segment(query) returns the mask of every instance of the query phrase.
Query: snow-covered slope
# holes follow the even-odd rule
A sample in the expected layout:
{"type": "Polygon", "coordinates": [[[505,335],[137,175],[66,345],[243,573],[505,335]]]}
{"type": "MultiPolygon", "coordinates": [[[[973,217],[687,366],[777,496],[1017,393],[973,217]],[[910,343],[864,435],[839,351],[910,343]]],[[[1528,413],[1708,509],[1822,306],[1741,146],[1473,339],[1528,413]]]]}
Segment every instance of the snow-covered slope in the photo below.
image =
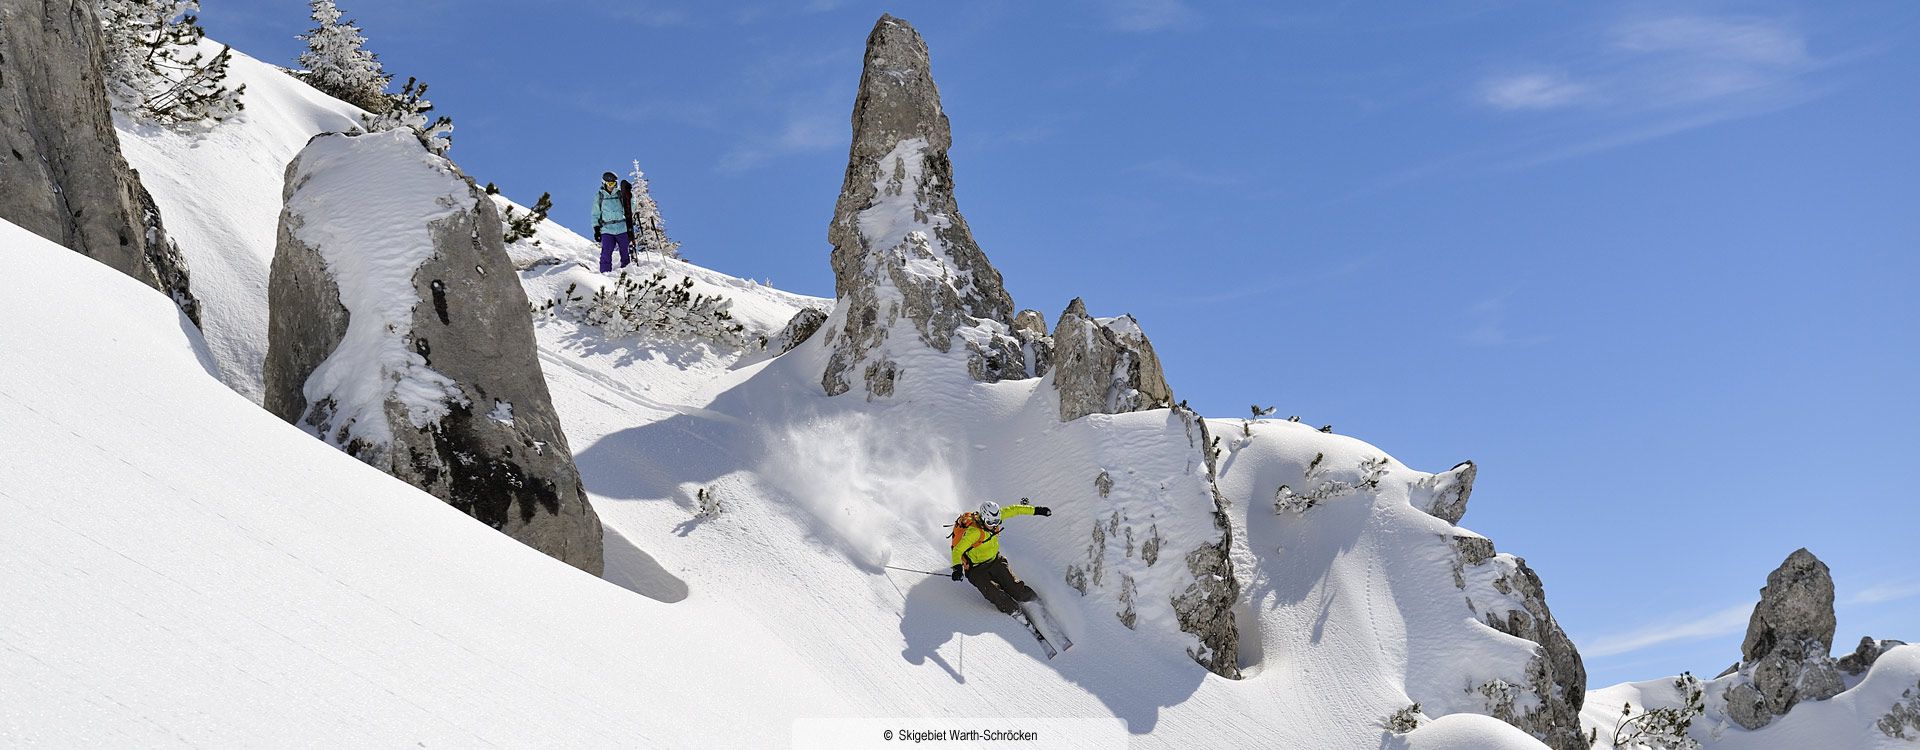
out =
{"type": "Polygon", "coordinates": [[[858,713],[826,675],[796,656],[789,637],[719,602],[703,617],[623,591],[527,548],[274,418],[214,380],[198,336],[165,297],[97,263],[0,221],[0,251],[38,273],[0,277],[0,425],[0,455],[6,456],[0,545],[0,742],[30,746],[278,745],[351,746],[758,746],[788,733],[793,716],[858,713]]]}
{"type": "MultiPolygon", "coordinates": [[[[1199,667],[1158,592],[1182,560],[1148,559],[1147,542],[1212,524],[1200,428],[1167,409],[1059,422],[1055,391],[1046,379],[979,384],[942,362],[902,362],[917,374],[890,401],[824,396],[819,380],[828,354],[817,340],[784,355],[648,336],[612,338],[563,314],[536,322],[542,367],[608,540],[605,585],[522,547],[264,414],[199,373],[190,340],[164,299],[121,292],[75,258],[47,264],[82,304],[5,289],[11,318],[39,323],[0,333],[13,360],[0,365],[7,452],[31,473],[0,488],[28,510],[29,525],[0,527],[0,598],[38,608],[33,619],[0,619],[0,671],[33,675],[34,696],[0,680],[0,736],[28,736],[54,744],[261,743],[294,735],[320,743],[780,745],[802,715],[1121,717],[1139,747],[1540,747],[1524,733],[1490,717],[1489,680],[1523,672],[1532,645],[1481,624],[1489,581],[1512,557],[1462,570],[1456,537],[1478,538],[1410,505],[1426,475],[1359,441],[1278,421],[1211,420],[1242,600],[1237,616],[1245,680],[1226,680],[1199,667]],[[1055,661],[966,584],[885,566],[944,573],[946,522],[980,499],[1049,504],[1055,516],[1009,520],[1004,549],[1077,643],[1055,661]],[[1378,489],[1331,498],[1304,513],[1275,513],[1278,486],[1302,487],[1315,459],[1346,481],[1370,458],[1386,471],[1378,489]],[[1418,701],[1430,721],[1406,736],[1385,732],[1385,716],[1418,701]],[[701,489],[720,500],[719,514],[696,514],[701,489]],[[93,314],[141,321],[100,327],[93,314]]],[[[209,306],[209,361],[232,387],[257,401],[270,261],[285,161],[316,132],[352,123],[353,110],[238,54],[235,74],[249,86],[247,114],[195,137],[124,126],[121,135],[192,264],[197,292],[209,306]]],[[[1920,672],[1910,649],[1888,653],[1859,697],[1806,706],[1764,731],[1700,738],[1743,748],[1810,731],[1858,738],[1920,672]]],[[[549,222],[510,250],[532,301],[605,286],[593,243],[549,222]]],[[[833,304],[646,254],[638,272],[693,278],[700,293],[725,295],[751,334],[771,334],[802,308],[833,304]]]]}
{"type": "MultiPolygon", "coordinates": [[[[285,167],[317,132],[348,130],[358,124],[361,110],[322,94],[271,65],[234,51],[229,70],[231,83],[246,85],[246,109],[228,122],[211,128],[182,131],[115,117],[123,152],[161,208],[168,233],[178,243],[190,269],[192,289],[202,302],[201,325],[225,383],[258,403],[262,397],[262,370],[266,351],[268,270],[274,253],[285,167]]],[[[209,40],[202,44],[205,54],[215,54],[221,46],[209,40]]]]}

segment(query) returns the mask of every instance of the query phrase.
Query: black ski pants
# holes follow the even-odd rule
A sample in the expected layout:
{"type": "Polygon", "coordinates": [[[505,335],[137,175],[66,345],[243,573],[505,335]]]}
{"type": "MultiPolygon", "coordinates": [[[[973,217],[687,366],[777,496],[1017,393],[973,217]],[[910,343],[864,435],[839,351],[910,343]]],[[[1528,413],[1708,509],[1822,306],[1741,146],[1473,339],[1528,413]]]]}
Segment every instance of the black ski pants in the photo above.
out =
{"type": "Polygon", "coordinates": [[[1017,602],[1032,602],[1037,596],[1034,591],[1018,578],[1011,569],[1004,555],[989,562],[972,564],[966,569],[966,577],[1000,611],[1011,614],[1017,610],[1017,602]]]}

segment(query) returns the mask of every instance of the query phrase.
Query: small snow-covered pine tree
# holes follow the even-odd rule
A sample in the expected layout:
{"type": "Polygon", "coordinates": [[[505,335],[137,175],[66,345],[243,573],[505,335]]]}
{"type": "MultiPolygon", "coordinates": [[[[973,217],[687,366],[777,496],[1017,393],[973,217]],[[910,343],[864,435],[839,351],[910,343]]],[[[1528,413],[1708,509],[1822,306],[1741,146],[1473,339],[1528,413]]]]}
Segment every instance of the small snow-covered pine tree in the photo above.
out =
{"type": "Polygon", "coordinates": [[[633,205],[630,212],[634,220],[633,233],[636,250],[655,252],[667,257],[679,258],[680,243],[673,241],[667,234],[657,205],[650,193],[650,185],[635,159],[631,175],[633,188],[633,205]]]}
{"type": "MultiPolygon", "coordinates": [[[[511,204],[506,209],[504,216],[506,227],[503,238],[507,244],[530,238],[536,233],[539,223],[546,221],[552,206],[550,193],[543,193],[528,213],[519,215],[511,204]]],[[[488,195],[498,193],[491,182],[488,186],[488,195]]],[[[534,244],[539,245],[537,239],[534,244]]]]}
{"type": "Polygon", "coordinates": [[[101,25],[106,81],[109,98],[117,110],[167,125],[221,120],[243,109],[244,85],[229,90],[225,83],[232,52],[228,46],[209,57],[196,48],[206,34],[193,13],[198,10],[197,0],[97,0],[101,25]]]}
{"type": "Polygon", "coordinates": [[[380,132],[401,127],[411,128],[426,147],[435,154],[444,156],[451,145],[452,122],[447,116],[440,116],[430,122],[427,115],[434,107],[425,97],[427,85],[410,76],[399,94],[386,94],[387,107],[383,110],[362,117],[363,128],[369,132],[380,132]]]}
{"type": "Polygon", "coordinates": [[[384,70],[375,54],[364,47],[366,39],[353,20],[342,21],[342,14],[333,0],[310,0],[310,16],[317,26],[298,38],[307,43],[307,50],[299,55],[297,76],[323,93],[372,112],[383,112],[391,103],[385,92],[392,79],[384,70]]]}

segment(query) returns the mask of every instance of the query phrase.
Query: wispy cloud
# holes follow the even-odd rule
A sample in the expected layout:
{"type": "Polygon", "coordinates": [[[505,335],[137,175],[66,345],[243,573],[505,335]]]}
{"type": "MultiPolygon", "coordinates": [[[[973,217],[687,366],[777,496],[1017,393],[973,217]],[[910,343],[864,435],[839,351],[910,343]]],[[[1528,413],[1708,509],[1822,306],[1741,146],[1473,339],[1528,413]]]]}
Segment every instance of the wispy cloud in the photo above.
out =
{"type": "Polygon", "coordinates": [[[1870,586],[1855,593],[1846,598],[1844,603],[1852,605],[1868,605],[1892,602],[1920,596],[1920,581],[1905,581],[1907,582],[1887,583],[1870,586]]]}
{"type": "Polygon", "coordinates": [[[1512,75],[1497,76],[1486,80],[1481,84],[1480,98],[1485,103],[1501,110],[1531,110],[1559,108],[1579,103],[1593,92],[1590,86],[1570,80],[1565,74],[1536,72],[1512,75]]]}
{"type": "Polygon", "coordinates": [[[1626,632],[1604,635],[1587,641],[1579,646],[1582,654],[1592,657],[1605,657],[1628,653],[1670,642],[1697,640],[1723,636],[1742,631],[1748,623],[1754,605],[1749,603],[1730,607],[1691,619],[1665,622],[1649,625],[1626,632]]]}
{"type": "Polygon", "coordinates": [[[1106,15],[1108,25],[1115,30],[1136,33],[1142,33],[1176,29],[1193,28],[1200,25],[1202,18],[1200,14],[1183,0],[1110,0],[1096,4],[1106,15]]]}
{"type": "Polygon", "coordinates": [[[1811,101],[1831,90],[1809,83],[1809,75],[1843,59],[1821,60],[1810,53],[1806,33],[1789,20],[1691,15],[1638,16],[1607,24],[1585,35],[1587,42],[1573,45],[1557,59],[1515,64],[1479,78],[1471,94],[1477,104],[1518,118],[1529,113],[1577,111],[1585,115],[1578,121],[1550,120],[1557,130],[1505,166],[1524,167],[1647,141],[1727,121],[1764,114],[1811,101]]]}
{"type": "Polygon", "coordinates": [[[1774,20],[1678,16],[1635,20],[1615,25],[1611,31],[1611,44],[1615,49],[1634,54],[1672,54],[1690,57],[1776,66],[1797,66],[1809,60],[1806,41],[1800,32],[1783,22],[1774,20]]]}

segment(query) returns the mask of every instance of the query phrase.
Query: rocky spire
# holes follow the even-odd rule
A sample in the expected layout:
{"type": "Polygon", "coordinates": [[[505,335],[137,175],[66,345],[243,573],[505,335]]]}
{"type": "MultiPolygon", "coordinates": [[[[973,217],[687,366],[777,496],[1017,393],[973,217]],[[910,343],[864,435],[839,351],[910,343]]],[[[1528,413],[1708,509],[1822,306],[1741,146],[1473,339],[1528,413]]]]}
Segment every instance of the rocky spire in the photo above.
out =
{"type": "Polygon", "coordinates": [[[1014,307],[1000,277],[975,242],[956,204],[949,151],[951,134],[930,69],[927,46],[911,24],[883,14],[868,38],[862,77],[852,117],[853,134],[846,177],[829,230],[838,301],[824,340],[832,350],[822,382],[828,395],[838,395],[861,383],[869,397],[891,395],[896,380],[902,376],[901,355],[910,347],[926,347],[946,354],[960,337],[971,377],[980,381],[1029,377],[1019,340],[1009,333],[1014,307]],[[896,340],[910,331],[919,342],[896,340]]]}
{"type": "Polygon", "coordinates": [[[1097,319],[1090,317],[1082,300],[1076,297],[1061,315],[1052,337],[1053,383],[1060,396],[1060,420],[1070,421],[1092,413],[1122,413],[1171,406],[1173,397],[1152,347],[1137,322],[1131,316],[1097,319]]]}
{"type": "Polygon", "coordinates": [[[0,217],[92,258],[169,295],[189,318],[198,323],[198,303],[191,294],[185,261],[162,228],[157,207],[123,157],[104,86],[104,64],[99,17],[93,0],[11,0],[0,4],[0,217]]]}
{"type": "Polygon", "coordinates": [[[1742,647],[1742,660],[1737,669],[1740,677],[1724,693],[1729,717],[1747,729],[1758,729],[1785,713],[1801,700],[1824,700],[1845,689],[1830,653],[1835,630],[1834,587],[1828,567],[1804,547],[1793,552],[1770,576],[1752,615],[1742,647]]]}

